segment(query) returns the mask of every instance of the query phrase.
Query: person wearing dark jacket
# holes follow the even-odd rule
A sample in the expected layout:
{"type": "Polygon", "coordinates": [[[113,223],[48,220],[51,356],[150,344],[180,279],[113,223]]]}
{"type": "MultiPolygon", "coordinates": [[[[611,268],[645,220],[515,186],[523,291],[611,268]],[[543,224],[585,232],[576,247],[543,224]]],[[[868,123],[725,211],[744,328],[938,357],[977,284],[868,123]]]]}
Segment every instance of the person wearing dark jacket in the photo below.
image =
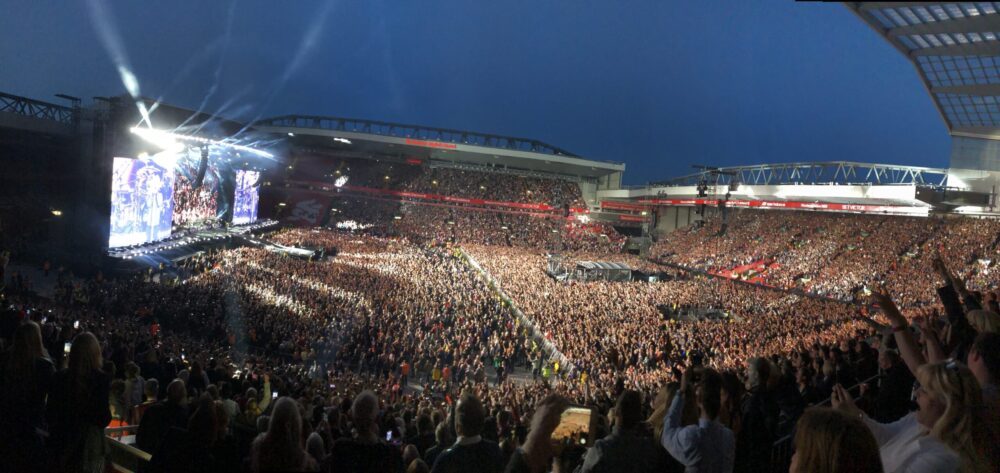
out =
{"type": "Polygon", "coordinates": [[[873,418],[880,422],[887,423],[894,422],[909,413],[911,403],[910,399],[914,382],[914,377],[895,351],[887,349],[883,349],[879,356],[879,362],[881,374],[878,380],[878,388],[873,401],[874,405],[874,413],[873,418]]]}
{"type": "Polygon", "coordinates": [[[430,448],[434,446],[435,442],[435,438],[434,425],[429,415],[419,415],[416,421],[416,434],[405,442],[415,445],[421,455],[425,455],[430,448]]]}
{"type": "Polygon", "coordinates": [[[399,449],[382,441],[378,434],[376,419],[378,414],[378,399],[372,391],[364,391],[355,397],[350,412],[356,435],[352,438],[342,438],[335,441],[321,469],[323,471],[362,473],[400,472],[404,471],[401,453],[399,449]]]}
{"type": "Polygon", "coordinates": [[[186,404],[186,387],[183,381],[175,378],[167,387],[167,396],[166,400],[155,404],[147,409],[142,418],[136,436],[136,447],[148,453],[155,453],[172,428],[184,429],[188,422],[188,410],[186,404]]]}
{"type": "Polygon", "coordinates": [[[49,444],[55,454],[56,467],[57,471],[70,471],[99,472],[103,471],[108,448],[103,430],[111,420],[109,404],[110,378],[100,369],[103,363],[100,346],[96,337],[89,332],[83,332],[74,339],[69,354],[68,367],[55,375],[48,401],[47,413],[50,429],[49,444]]]}
{"type": "Polygon", "coordinates": [[[226,427],[219,422],[213,401],[203,397],[187,424],[186,429],[171,427],[157,450],[152,457],[147,472],[152,473],[189,473],[225,471],[225,466],[214,453],[213,447],[226,427]]]}
{"type": "Polygon", "coordinates": [[[15,471],[35,468],[44,460],[42,431],[45,426],[45,399],[49,391],[55,370],[42,343],[41,333],[38,325],[29,321],[15,328],[12,348],[0,357],[0,457],[15,471]]]}
{"type": "Polygon", "coordinates": [[[455,413],[455,429],[458,435],[455,445],[440,454],[433,465],[432,473],[450,473],[469,472],[500,473],[504,468],[503,461],[504,457],[497,443],[482,438],[482,433],[485,422],[486,413],[480,400],[471,394],[464,394],[457,405],[455,413]]]}
{"type": "Polygon", "coordinates": [[[771,372],[768,360],[761,358],[753,358],[748,362],[747,377],[748,390],[741,405],[742,421],[740,433],[737,438],[735,472],[749,472],[766,471],[770,461],[771,448],[776,438],[779,413],[779,407],[767,387],[767,382],[771,372]]]}
{"type": "Polygon", "coordinates": [[[627,390],[620,396],[614,409],[615,424],[610,435],[598,441],[586,452],[581,473],[612,472],[659,472],[665,469],[665,459],[656,440],[642,428],[642,396],[638,391],[627,390]]]}
{"type": "Polygon", "coordinates": [[[944,307],[951,333],[950,341],[951,357],[961,360],[965,360],[976,335],[975,329],[970,325],[965,312],[982,309],[982,305],[965,289],[963,281],[959,278],[955,278],[940,257],[935,257],[933,263],[936,270],[945,282],[944,286],[938,288],[937,293],[944,307]]]}
{"type": "Polygon", "coordinates": [[[453,442],[450,430],[445,422],[441,422],[435,429],[435,435],[436,443],[425,452],[423,458],[426,464],[433,465],[439,454],[448,448],[453,442]]]}

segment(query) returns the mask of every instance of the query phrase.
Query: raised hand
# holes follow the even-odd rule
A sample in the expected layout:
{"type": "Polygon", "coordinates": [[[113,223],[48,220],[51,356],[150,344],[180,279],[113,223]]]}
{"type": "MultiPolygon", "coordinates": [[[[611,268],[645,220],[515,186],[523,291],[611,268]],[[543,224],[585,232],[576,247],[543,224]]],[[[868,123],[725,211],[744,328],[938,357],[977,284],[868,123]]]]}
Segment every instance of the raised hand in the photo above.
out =
{"type": "Polygon", "coordinates": [[[899,311],[895,304],[882,287],[877,289],[872,291],[872,299],[879,307],[890,321],[893,327],[905,327],[907,324],[906,320],[899,311]]]}
{"type": "Polygon", "coordinates": [[[569,405],[569,401],[561,396],[553,394],[547,397],[537,405],[525,443],[522,448],[525,459],[532,471],[542,471],[548,466],[553,454],[553,448],[551,437],[560,421],[561,415],[569,405]]]}
{"type": "Polygon", "coordinates": [[[853,398],[847,390],[842,385],[838,383],[833,388],[831,396],[831,401],[832,407],[843,411],[852,416],[860,415],[862,412],[856,405],[853,398]]]}

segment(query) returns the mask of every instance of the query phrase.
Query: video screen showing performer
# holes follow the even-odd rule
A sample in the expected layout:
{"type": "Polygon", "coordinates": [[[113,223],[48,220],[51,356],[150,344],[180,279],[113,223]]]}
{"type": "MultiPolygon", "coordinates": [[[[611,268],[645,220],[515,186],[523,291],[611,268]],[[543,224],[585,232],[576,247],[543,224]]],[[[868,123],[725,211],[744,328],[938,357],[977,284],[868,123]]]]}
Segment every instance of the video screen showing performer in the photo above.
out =
{"type": "Polygon", "coordinates": [[[259,171],[237,170],[235,176],[235,191],[232,224],[246,224],[255,222],[257,220],[259,199],[259,187],[257,186],[260,176],[259,171]]]}
{"type": "Polygon", "coordinates": [[[174,172],[166,166],[153,160],[115,157],[113,163],[111,225],[109,239],[109,247],[121,247],[165,239],[171,235],[171,218],[173,211],[174,172]]]}

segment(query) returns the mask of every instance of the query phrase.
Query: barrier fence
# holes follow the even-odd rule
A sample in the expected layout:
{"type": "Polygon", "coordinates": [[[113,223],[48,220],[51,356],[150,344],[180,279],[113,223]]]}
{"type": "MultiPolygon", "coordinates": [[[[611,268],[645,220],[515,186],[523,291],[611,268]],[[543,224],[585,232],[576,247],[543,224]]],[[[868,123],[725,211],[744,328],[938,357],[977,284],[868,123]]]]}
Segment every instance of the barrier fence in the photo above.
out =
{"type": "MultiPolygon", "coordinates": [[[[780,438],[773,443],[771,450],[771,462],[769,470],[770,473],[783,473],[789,471],[789,469],[794,448],[793,444],[794,432],[780,438]]],[[[860,391],[860,386],[875,381],[880,375],[875,375],[852,386],[847,390],[850,392],[860,391]]],[[[814,404],[809,407],[826,406],[831,406],[831,397],[814,404]]],[[[871,411],[867,414],[873,414],[871,411]]]]}

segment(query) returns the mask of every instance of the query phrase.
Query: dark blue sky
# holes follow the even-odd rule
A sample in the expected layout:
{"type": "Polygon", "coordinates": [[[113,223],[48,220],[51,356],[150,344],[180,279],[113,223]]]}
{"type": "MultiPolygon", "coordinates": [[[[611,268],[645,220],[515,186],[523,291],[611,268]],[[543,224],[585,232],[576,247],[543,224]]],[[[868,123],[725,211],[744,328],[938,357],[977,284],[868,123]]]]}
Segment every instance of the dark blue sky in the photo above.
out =
{"type": "Polygon", "coordinates": [[[85,97],[126,93],[109,52],[98,37],[89,5],[107,5],[143,94],[194,109],[208,96],[207,110],[242,119],[296,113],[376,119],[535,138],[590,158],[627,162],[626,182],[636,183],[689,173],[691,164],[730,165],[803,160],[850,160],[946,167],[950,142],[944,126],[911,64],[842,5],[767,1],[504,1],[500,2],[375,0],[362,2],[184,1],[151,2],[115,1],[0,0],[0,71],[0,90],[49,101],[56,92],[85,97]]]}

